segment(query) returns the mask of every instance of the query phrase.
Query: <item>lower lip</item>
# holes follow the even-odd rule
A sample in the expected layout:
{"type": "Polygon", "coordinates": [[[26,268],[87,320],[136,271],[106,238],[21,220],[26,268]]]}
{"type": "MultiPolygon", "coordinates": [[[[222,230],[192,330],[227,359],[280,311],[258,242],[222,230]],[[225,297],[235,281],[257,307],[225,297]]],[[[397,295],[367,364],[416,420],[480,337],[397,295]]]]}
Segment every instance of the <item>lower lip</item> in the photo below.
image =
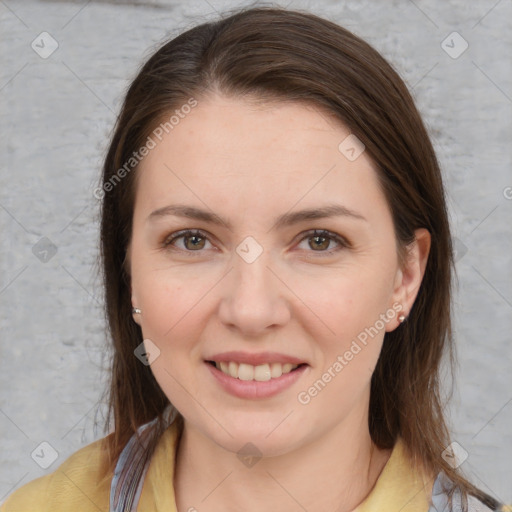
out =
{"type": "Polygon", "coordinates": [[[209,363],[204,362],[206,365],[225,391],[237,397],[247,399],[256,399],[272,397],[292,386],[302,375],[308,369],[306,364],[292,371],[277,378],[273,378],[267,381],[244,381],[226,374],[209,363]]]}

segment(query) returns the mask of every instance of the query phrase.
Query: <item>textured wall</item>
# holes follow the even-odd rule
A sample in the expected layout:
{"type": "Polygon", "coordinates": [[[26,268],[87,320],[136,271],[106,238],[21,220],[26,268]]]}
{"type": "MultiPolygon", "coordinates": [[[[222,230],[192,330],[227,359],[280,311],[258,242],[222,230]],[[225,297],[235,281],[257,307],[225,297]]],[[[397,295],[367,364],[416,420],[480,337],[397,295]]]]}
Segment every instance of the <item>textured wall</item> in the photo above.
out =
{"type": "MultiPolygon", "coordinates": [[[[1,152],[0,197],[0,322],[1,344],[0,369],[0,499],[23,484],[53,469],[78,448],[103,436],[100,400],[106,376],[105,340],[101,292],[97,272],[98,201],[93,197],[102,157],[124,90],[142,61],[163,40],[237,3],[213,0],[188,2],[61,2],[7,0],[0,2],[1,44],[0,91],[1,152]]],[[[288,1],[277,5],[308,9],[340,23],[366,39],[393,62],[412,90],[432,134],[445,173],[452,226],[457,245],[459,286],[455,299],[456,334],[459,356],[457,387],[450,408],[454,439],[469,453],[462,467],[483,490],[512,503],[512,260],[512,116],[512,4],[510,0],[450,1],[288,1]]]]}

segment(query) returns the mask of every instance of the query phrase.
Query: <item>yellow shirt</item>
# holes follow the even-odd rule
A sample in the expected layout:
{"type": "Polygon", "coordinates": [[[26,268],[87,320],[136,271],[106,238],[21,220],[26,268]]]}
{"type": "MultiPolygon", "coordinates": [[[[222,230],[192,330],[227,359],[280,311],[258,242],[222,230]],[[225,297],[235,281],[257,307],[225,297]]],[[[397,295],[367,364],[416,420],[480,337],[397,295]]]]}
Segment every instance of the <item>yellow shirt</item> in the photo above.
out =
{"type": "MultiPolygon", "coordinates": [[[[0,508],[0,512],[109,512],[109,506],[111,475],[100,482],[98,469],[102,454],[100,439],[82,448],[66,459],[56,471],[32,481],[13,492],[0,508]]],[[[402,441],[398,440],[373,489],[356,510],[360,512],[427,512],[429,508],[428,501],[434,481],[422,478],[412,467],[406,455],[402,441]]],[[[138,509],[142,511],[177,512],[173,485],[174,465],[178,430],[174,422],[163,434],[152,457],[144,483],[138,509]]]]}

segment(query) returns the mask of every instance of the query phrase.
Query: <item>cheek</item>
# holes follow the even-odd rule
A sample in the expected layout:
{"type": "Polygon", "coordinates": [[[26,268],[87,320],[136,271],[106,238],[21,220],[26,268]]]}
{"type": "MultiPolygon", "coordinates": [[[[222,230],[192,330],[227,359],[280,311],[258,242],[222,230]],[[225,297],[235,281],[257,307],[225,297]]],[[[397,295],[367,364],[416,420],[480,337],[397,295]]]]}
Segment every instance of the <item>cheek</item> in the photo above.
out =
{"type": "Polygon", "coordinates": [[[390,293],[389,280],[381,271],[372,270],[369,265],[349,265],[348,267],[336,269],[324,269],[320,272],[298,275],[288,281],[292,283],[293,292],[298,298],[305,313],[301,318],[311,318],[312,322],[318,323],[322,333],[333,341],[339,340],[342,345],[366,328],[374,325],[380,314],[386,311],[390,293]]]}
{"type": "Polygon", "coordinates": [[[151,365],[151,370],[164,393],[179,410],[188,410],[190,406],[190,393],[194,396],[200,397],[201,391],[195,383],[196,364],[190,365],[191,361],[200,362],[200,347],[197,343],[205,327],[204,321],[208,315],[204,310],[205,304],[201,299],[209,288],[204,279],[191,283],[184,283],[178,270],[154,270],[139,276],[139,301],[143,310],[142,330],[144,339],[149,339],[158,347],[159,355],[151,365]]]}
{"type": "MultiPolygon", "coordinates": [[[[368,385],[379,357],[387,323],[380,316],[388,314],[390,322],[393,316],[388,312],[389,288],[386,277],[377,272],[368,272],[368,267],[361,269],[352,268],[341,271],[335,278],[326,279],[303,280],[304,286],[298,288],[297,295],[302,294],[308,307],[303,306],[302,319],[311,318],[310,322],[301,326],[311,333],[316,333],[314,337],[319,364],[312,372],[310,385],[314,387],[316,381],[320,389],[325,385],[328,389],[317,402],[326,406],[333,401],[340,406],[344,404],[348,407],[368,385]]],[[[317,392],[315,387],[312,392],[317,392]]]]}
{"type": "Polygon", "coordinates": [[[180,341],[183,337],[177,335],[178,331],[183,331],[184,327],[193,325],[194,317],[197,321],[200,297],[204,294],[196,285],[184,285],[181,279],[174,278],[165,272],[154,272],[149,276],[141,280],[143,284],[138,287],[139,302],[143,309],[143,320],[144,336],[153,337],[161,342],[165,342],[169,339],[180,341]]]}
{"type": "Polygon", "coordinates": [[[179,265],[169,262],[159,253],[152,252],[142,241],[138,244],[134,243],[134,249],[131,271],[132,275],[132,292],[136,297],[137,303],[143,312],[142,321],[145,336],[153,336],[157,338],[165,337],[166,333],[174,330],[180,319],[188,319],[189,315],[194,314],[194,309],[204,294],[209,283],[208,276],[203,274],[199,278],[197,270],[192,272],[186,265],[179,265]]]}
{"type": "Polygon", "coordinates": [[[190,380],[190,372],[194,370],[190,365],[190,361],[201,363],[201,346],[199,342],[203,337],[209,320],[213,314],[208,294],[218,281],[218,276],[212,273],[193,270],[185,266],[157,267],[139,268],[139,272],[134,275],[134,288],[137,292],[137,298],[142,310],[142,331],[144,339],[150,339],[159,348],[161,357],[152,364],[152,371],[166,392],[174,387],[172,376],[176,377],[179,381],[190,380]]]}
{"type": "MultiPolygon", "coordinates": [[[[303,306],[303,318],[311,318],[311,322],[302,326],[311,333],[318,333],[314,337],[319,363],[313,370],[304,392],[316,405],[321,410],[331,410],[334,404],[340,414],[345,410],[349,410],[357,404],[363,392],[367,389],[379,357],[385,332],[386,323],[381,316],[389,313],[387,309],[388,289],[384,280],[377,282],[375,276],[353,273],[325,282],[323,287],[311,287],[302,289],[301,293],[308,291],[306,303],[310,310],[303,306]]],[[[388,322],[393,319],[390,313],[388,322]]],[[[316,279],[317,285],[322,283],[316,279]]]]}

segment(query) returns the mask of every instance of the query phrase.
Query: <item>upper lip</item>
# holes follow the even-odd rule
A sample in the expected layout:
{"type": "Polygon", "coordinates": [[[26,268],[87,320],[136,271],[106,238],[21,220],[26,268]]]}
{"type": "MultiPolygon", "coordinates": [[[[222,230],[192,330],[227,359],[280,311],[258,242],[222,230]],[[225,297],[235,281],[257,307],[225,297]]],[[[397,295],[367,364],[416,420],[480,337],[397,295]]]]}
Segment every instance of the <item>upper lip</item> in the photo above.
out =
{"type": "Polygon", "coordinates": [[[231,351],[217,354],[205,359],[208,361],[223,362],[234,362],[248,364],[255,366],[267,363],[279,363],[284,364],[288,363],[300,365],[305,363],[305,361],[296,357],[274,352],[263,352],[251,354],[251,353],[239,351],[231,351]]]}

